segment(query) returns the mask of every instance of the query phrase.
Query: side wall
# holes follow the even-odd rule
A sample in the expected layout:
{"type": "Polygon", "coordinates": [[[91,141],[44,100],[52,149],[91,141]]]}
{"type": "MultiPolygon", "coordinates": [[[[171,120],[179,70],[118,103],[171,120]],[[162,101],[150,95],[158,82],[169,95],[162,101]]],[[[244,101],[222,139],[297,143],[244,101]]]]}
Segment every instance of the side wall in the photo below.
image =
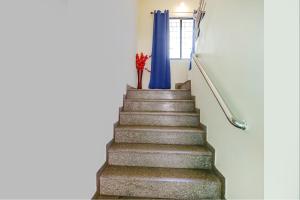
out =
{"type": "Polygon", "coordinates": [[[106,155],[105,146],[113,138],[113,123],[118,120],[118,109],[122,104],[122,99],[126,89],[126,84],[136,84],[134,56],[136,49],[135,27],[136,15],[136,2],[132,0],[26,0],[0,0],[0,89],[1,93],[0,108],[0,198],[53,198],[90,199],[96,190],[96,172],[105,161],[106,155]]]}
{"type": "Polygon", "coordinates": [[[199,70],[194,66],[192,71],[189,73],[189,77],[192,81],[192,91],[197,100],[197,106],[201,111],[201,122],[207,126],[208,130],[208,140],[216,150],[216,166],[223,174],[226,178],[226,197],[230,199],[235,198],[239,199],[246,198],[263,198],[264,185],[263,174],[264,170],[263,137],[264,133],[263,106],[264,97],[263,84],[264,67],[263,60],[263,1],[259,0],[228,0],[224,1],[214,0],[209,0],[207,3],[207,13],[201,27],[202,33],[198,41],[197,47],[197,51],[201,56],[200,60],[209,76],[233,112],[239,117],[247,121],[249,128],[246,132],[232,126],[227,120],[199,70]]]}
{"type": "MultiPolygon", "coordinates": [[[[138,0],[138,15],[137,38],[137,51],[146,53],[151,55],[152,49],[153,22],[153,16],[149,13],[155,10],[163,10],[167,9],[171,12],[176,12],[179,5],[183,2],[185,6],[183,7],[183,11],[187,12],[192,11],[196,9],[199,2],[198,0],[138,0]]],[[[186,81],[188,77],[187,71],[189,64],[189,60],[171,60],[171,84],[173,89],[175,87],[175,83],[182,82],[186,81]]],[[[150,73],[145,71],[143,78],[143,88],[148,88],[150,77],[150,73]]],[[[187,15],[171,14],[172,17],[181,16],[190,17],[193,15],[187,15]]],[[[149,63],[145,66],[150,69],[151,67],[151,62],[147,62],[149,63]]]]}

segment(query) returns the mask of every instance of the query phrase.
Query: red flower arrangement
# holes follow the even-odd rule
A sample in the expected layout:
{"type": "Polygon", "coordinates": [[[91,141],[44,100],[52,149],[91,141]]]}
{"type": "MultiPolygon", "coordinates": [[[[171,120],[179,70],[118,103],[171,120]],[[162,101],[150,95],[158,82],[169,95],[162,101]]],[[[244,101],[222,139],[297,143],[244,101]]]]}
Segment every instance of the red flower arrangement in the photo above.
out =
{"type": "Polygon", "coordinates": [[[140,54],[136,54],[136,68],[139,70],[143,70],[145,66],[146,62],[150,57],[151,56],[145,55],[142,53],[139,55],[140,54]]]}
{"type": "Polygon", "coordinates": [[[145,65],[147,61],[151,56],[145,55],[144,54],[144,53],[139,54],[141,55],[137,54],[136,55],[136,66],[138,77],[138,84],[137,89],[142,89],[142,79],[143,71],[145,67],[145,65]]]}

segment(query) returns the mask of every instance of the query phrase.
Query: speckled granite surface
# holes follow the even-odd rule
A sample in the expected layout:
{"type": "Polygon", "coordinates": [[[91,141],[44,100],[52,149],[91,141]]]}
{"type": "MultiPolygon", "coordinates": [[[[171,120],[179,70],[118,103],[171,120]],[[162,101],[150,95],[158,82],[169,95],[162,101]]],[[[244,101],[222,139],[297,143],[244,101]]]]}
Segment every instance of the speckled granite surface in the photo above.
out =
{"type": "Polygon", "coordinates": [[[195,111],[195,101],[193,100],[159,100],[129,99],[125,99],[124,102],[124,111],[153,111],[180,112],[191,112],[195,111]]]}
{"type": "Polygon", "coordinates": [[[220,173],[216,173],[216,169],[214,165],[214,150],[207,144],[206,137],[206,128],[200,124],[200,112],[195,107],[195,103],[194,99],[191,95],[191,86],[190,81],[182,84],[177,85],[178,90],[137,90],[131,87],[127,87],[127,94],[125,95],[123,109],[120,110],[119,122],[116,125],[114,131],[114,140],[107,147],[107,160],[106,164],[97,174],[97,191],[93,198],[96,199],[143,199],[147,200],[154,199],[194,200],[207,199],[219,199],[224,197],[224,180],[220,173]]]}
{"type": "Polygon", "coordinates": [[[171,144],[194,145],[204,145],[206,141],[206,132],[202,129],[198,127],[177,127],[155,126],[134,126],[118,125],[115,129],[115,142],[120,143],[142,143],[165,144],[171,144]]]}
{"type": "Polygon", "coordinates": [[[108,162],[110,165],[129,166],[146,166],[150,167],[183,168],[193,168],[210,169],[212,166],[212,153],[207,148],[199,146],[185,145],[170,145],[148,144],[117,144],[115,143],[109,148],[108,153],[108,162]]]}
{"type": "Polygon", "coordinates": [[[179,126],[198,127],[200,124],[200,114],[196,112],[191,113],[183,112],[127,112],[121,111],[120,114],[120,124],[123,125],[139,125],[160,126],[179,126]]]}
{"type": "Polygon", "coordinates": [[[189,80],[183,83],[176,83],[175,86],[176,89],[184,89],[191,90],[191,81],[189,80]]]}
{"type": "Polygon", "coordinates": [[[100,179],[100,190],[102,194],[111,195],[142,197],[154,198],[193,199],[214,198],[212,199],[220,198],[221,183],[216,175],[210,171],[206,170],[178,169],[166,168],[132,167],[109,166],[104,171],[100,179]]]}
{"type": "Polygon", "coordinates": [[[160,199],[162,198],[158,199],[151,198],[139,197],[128,197],[114,196],[100,195],[100,193],[98,192],[96,192],[93,197],[92,199],[103,199],[101,200],[106,199],[106,200],[113,199],[121,199],[134,200],[138,199],[143,200],[171,200],[169,199],[160,199]]]}
{"type": "Polygon", "coordinates": [[[179,99],[187,100],[192,98],[190,90],[184,90],[186,89],[180,90],[143,90],[129,89],[128,88],[126,97],[129,98],[149,99],[168,99],[172,100],[176,99],[181,100],[179,99]]]}

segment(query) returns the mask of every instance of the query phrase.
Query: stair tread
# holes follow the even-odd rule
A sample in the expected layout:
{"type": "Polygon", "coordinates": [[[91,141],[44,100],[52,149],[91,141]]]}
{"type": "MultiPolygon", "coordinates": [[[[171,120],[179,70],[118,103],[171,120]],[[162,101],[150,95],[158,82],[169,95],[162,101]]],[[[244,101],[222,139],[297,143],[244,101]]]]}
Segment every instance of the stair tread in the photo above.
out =
{"type": "Polygon", "coordinates": [[[151,200],[164,200],[162,199],[146,198],[142,197],[128,197],[114,196],[100,195],[100,193],[95,195],[94,195],[93,199],[136,199],[151,200]]]}
{"type": "Polygon", "coordinates": [[[184,145],[164,144],[143,144],[113,143],[110,147],[108,151],[109,152],[129,152],[150,153],[164,153],[185,154],[189,154],[205,156],[212,156],[212,153],[207,147],[198,145],[184,145]]]}
{"type": "Polygon", "coordinates": [[[111,165],[106,167],[100,177],[101,178],[114,178],[116,179],[129,178],[132,180],[149,180],[153,181],[174,182],[200,182],[205,181],[212,182],[216,182],[220,183],[220,180],[216,174],[212,170],[204,169],[184,169],[168,168],[146,167],[139,167],[117,166],[113,166],[111,165]]]}
{"type": "Polygon", "coordinates": [[[141,90],[133,89],[128,89],[127,91],[126,98],[129,99],[194,99],[191,94],[191,90],[181,89],[176,90],[172,90],[154,89],[156,90],[146,89],[141,90]]]}
{"type": "Polygon", "coordinates": [[[191,112],[180,112],[176,111],[178,112],[173,111],[169,112],[171,111],[126,111],[122,110],[121,112],[120,110],[120,114],[127,114],[131,115],[129,114],[151,115],[159,115],[174,116],[172,115],[179,116],[199,116],[199,113],[196,109],[196,113],[195,111],[191,112]]]}
{"type": "Polygon", "coordinates": [[[155,91],[153,92],[158,91],[172,91],[170,92],[179,91],[192,91],[188,89],[142,89],[128,88],[127,91],[155,91]]]}
{"type": "Polygon", "coordinates": [[[192,102],[196,101],[192,99],[145,99],[141,98],[137,99],[129,98],[125,98],[126,101],[135,102],[192,102]]]}
{"type": "Polygon", "coordinates": [[[118,124],[116,128],[117,129],[135,130],[153,130],[174,131],[178,131],[193,132],[197,131],[201,132],[205,132],[205,130],[203,128],[199,127],[193,127],[175,126],[156,126],[138,125],[122,125],[118,124]]]}
{"type": "Polygon", "coordinates": [[[206,140],[206,132],[203,128],[199,127],[188,127],[180,126],[176,127],[168,126],[130,125],[122,125],[118,124],[115,128],[115,141],[118,143],[140,143],[145,144],[149,143],[160,144],[168,144],[191,145],[204,145],[206,140]]]}

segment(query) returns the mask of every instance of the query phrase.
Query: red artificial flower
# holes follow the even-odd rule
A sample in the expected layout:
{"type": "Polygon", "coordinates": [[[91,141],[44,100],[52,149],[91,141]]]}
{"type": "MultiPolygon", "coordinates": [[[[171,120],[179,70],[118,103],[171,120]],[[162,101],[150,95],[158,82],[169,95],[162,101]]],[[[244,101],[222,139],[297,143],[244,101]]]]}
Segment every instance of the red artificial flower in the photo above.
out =
{"type": "Polygon", "coordinates": [[[145,66],[146,62],[151,56],[145,55],[142,53],[139,55],[140,54],[136,54],[136,68],[139,70],[143,70],[145,66]]]}

